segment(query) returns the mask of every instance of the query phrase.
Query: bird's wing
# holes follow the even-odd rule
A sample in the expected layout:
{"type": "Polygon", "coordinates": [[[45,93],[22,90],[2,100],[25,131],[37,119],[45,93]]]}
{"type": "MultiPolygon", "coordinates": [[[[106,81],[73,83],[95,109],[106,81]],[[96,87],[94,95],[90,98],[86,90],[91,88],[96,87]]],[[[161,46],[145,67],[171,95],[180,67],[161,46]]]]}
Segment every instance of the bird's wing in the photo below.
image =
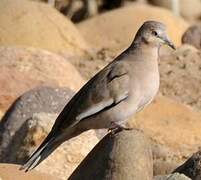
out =
{"type": "Polygon", "coordinates": [[[108,72],[106,74],[107,76],[102,75],[104,77],[97,81],[94,81],[94,85],[92,85],[92,91],[88,91],[88,96],[87,100],[89,101],[89,105],[85,108],[76,116],[76,120],[80,121],[81,120],[88,117],[98,113],[98,112],[102,111],[106,108],[113,106],[117,104],[123,100],[127,98],[129,89],[129,77],[127,71],[127,69],[121,64],[116,64],[114,67],[110,68],[108,72]]]}
{"type": "Polygon", "coordinates": [[[109,65],[93,77],[88,83],[84,85],[81,89],[71,100],[65,107],[58,117],[53,128],[58,128],[59,125],[62,128],[66,128],[70,126],[74,126],[76,124],[80,121],[86,118],[103,111],[109,108],[114,106],[127,98],[129,93],[129,78],[127,68],[123,63],[117,63],[109,65]]]}

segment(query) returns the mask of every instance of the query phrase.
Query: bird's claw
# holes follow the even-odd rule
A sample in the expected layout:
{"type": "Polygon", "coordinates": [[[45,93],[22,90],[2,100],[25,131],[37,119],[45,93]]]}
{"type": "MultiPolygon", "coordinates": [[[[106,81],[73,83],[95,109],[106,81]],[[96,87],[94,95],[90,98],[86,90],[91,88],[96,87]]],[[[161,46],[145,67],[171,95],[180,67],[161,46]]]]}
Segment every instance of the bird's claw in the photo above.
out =
{"type": "Polygon", "coordinates": [[[131,130],[134,128],[131,128],[123,126],[117,124],[113,124],[113,126],[112,127],[108,129],[108,132],[112,134],[115,134],[124,130],[131,130]]]}

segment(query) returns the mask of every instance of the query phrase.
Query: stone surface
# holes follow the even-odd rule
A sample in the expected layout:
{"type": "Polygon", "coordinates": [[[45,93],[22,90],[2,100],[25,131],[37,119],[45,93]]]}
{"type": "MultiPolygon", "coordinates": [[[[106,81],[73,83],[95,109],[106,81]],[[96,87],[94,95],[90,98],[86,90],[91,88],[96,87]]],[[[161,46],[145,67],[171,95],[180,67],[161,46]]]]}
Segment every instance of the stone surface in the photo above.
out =
{"type": "Polygon", "coordinates": [[[66,180],[72,173],[75,169],[91,150],[98,142],[99,141],[94,130],[90,130],[90,131],[85,132],[78,136],[74,138],[67,141],[58,148],[44,161],[35,169],[39,171],[44,173],[48,172],[52,175],[56,177],[60,177],[61,179],[66,180]]]}
{"type": "Polygon", "coordinates": [[[148,180],[152,179],[153,175],[152,157],[151,149],[149,144],[149,140],[144,136],[142,132],[133,130],[131,131],[123,131],[116,134],[109,134],[104,137],[95,147],[82,162],[69,178],[69,180],[90,180],[94,179],[99,180],[129,180],[133,179],[148,180]]]}
{"type": "Polygon", "coordinates": [[[182,162],[191,154],[196,151],[200,148],[201,134],[200,128],[201,128],[201,112],[196,112],[191,108],[180,103],[162,96],[158,96],[158,98],[150,105],[140,112],[129,122],[131,127],[135,127],[144,131],[145,134],[150,137],[154,143],[152,148],[154,160],[154,175],[171,173],[171,171],[175,168],[182,162]]]}
{"type": "Polygon", "coordinates": [[[158,176],[154,177],[154,180],[191,180],[191,179],[182,174],[176,173],[170,175],[158,176]]]}
{"type": "Polygon", "coordinates": [[[1,109],[0,112],[0,119],[3,117],[4,113],[1,109]]]}
{"type": "Polygon", "coordinates": [[[201,151],[197,151],[199,152],[194,153],[189,159],[180,166],[174,170],[174,172],[178,172],[184,174],[188,177],[192,179],[193,180],[200,180],[201,178],[201,151]]]}
{"type": "Polygon", "coordinates": [[[69,88],[73,90],[78,90],[84,83],[84,81],[73,65],[70,64],[67,60],[60,56],[56,54],[43,50],[32,48],[27,48],[5,47],[0,47],[0,69],[1,73],[0,82],[0,109],[5,111],[15,99],[21,95],[28,90],[37,86],[41,85],[60,86],[64,86],[69,88]]]}
{"type": "MultiPolygon", "coordinates": [[[[190,0],[192,1],[186,0],[179,0],[179,14],[188,19],[189,20],[199,19],[201,15],[201,1],[199,0],[190,0]]],[[[172,1],[170,0],[149,0],[149,2],[150,2],[154,5],[155,5],[163,7],[170,9],[172,9],[172,1]]]]}
{"type": "Polygon", "coordinates": [[[196,109],[199,110],[201,109],[201,85],[200,87],[201,81],[201,52],[194,48],[194,47],[187,45],[183,45],[171,54],[160,58],[160,71],[161,77],[160,92],[164,95],[191,106],[196,109]]]}
{"type": "Polygon", "coordinates": [[[119,51],[126,48],[130,43],[133,40],[134,34],[142,23],[147,20],[155,20],[160,21],[166,24],[171,38],[177,46],[181,44],[181,37],[189,25],[182,19],[173,15],[170,11],[163,9],[146,5],[138,4],[134,3],[126,7],[111,11],[90,19],[78,24],[77,26],[84,37],[92,46],[99,49],[104,48],[114,52],[112,53],[116,56],[119,51]]]}
{"type": "Polygon", "coordinates": [[[81,36],[74,25],[67,18],[62,15],[55,9],[48,5],[44,3],[30,1],[24,0],[0,0],[0,12],[1,10],[0,19],[0,45],[29,46],[49,50],[54,52],[65,53],[72,56],[77,55],[82,55],[86,53],[88,49],[88,47],[86,43],[81,36]]]}
{"type": "Polygon", "coordinates": [[[184,34],[183,33],[182,39],[182,43],[187,44],[189,44],[197,48],[197,49],[201,49],[201,23],[199,23],[197,24],[192,26],[188,28],[184,34]]]}
{"type": "Polygon", "coordinates": [[[151,143],[152,147],[153,161],[153,174],[156,175],[162,175],[172,173],[172,171],[180,165],[183,161],[184,157],[182,157],[182,154],[176,151],[176,152],[172,149],[170,148],[166,145],[161,144],[156,141],[152,141],[151,143]]]}
{"type": "MultiPolygon", "coordinates": [[[[69,89],[60,88],[40,87],[26,93],[17,100],[10,108],[6,114],[3,118],[0,124],[0,161],[10,163],[23,163],[30,155],[42,142],[49,132],[58,114],[62,109],[72,95],[72,91],[67,90],[69,89]]],[[[62,145],[52,154],[35,169],[42,172],[46,172],[60,178],[65,179],[68,177],[86,155],[93,147],[98,141],[95,132],[92,130],[81,134],[81,135],[70,140],[62,145]]]]}
{"type": "Polygon", "coordinates": [[[19,170],[20,166],[18,165],[11,164],[7,164],[1,163],[0,166],[0,180],[48,180],[62,180],[54,176],[47,175],[47,171],[46,174],[42,173],[40,173],[34,170],[28,173],[26,173],[22,171],[19,170]]]}
{"type": "MultiPolygon", "coordinates": [[[[21,149],[28,134],[31,128],[29,128],[31,120],[35,114],[40,113],[59,113],[72,96],[74,94],[71,90],[64,88],[39,87],[38,87],[24,94],[16,100],[6,113],[2,119],[0,123],[0,161],[3,162],[15,163],[24,162],[28,155],[31,155],[25,152],[21,153],[21,149]]],[[[43,126],[51,124],[45,128],[49,129],[42,134],[38,133],[40,137],[39,142],[43,139],[49,131],[51,126],[56,118],[57,117],[53,117],[53,122],[50,123],[49,117],[45,117],[43,121],[47,123],[43,126]]],[[[33,145],[36,146],[40,144],[33,140],[33,145]]],[[[38,122],[34,122],[36,127],[38,122]]],[[[31,140],[26,140],[30,143],[31,140]]]]}

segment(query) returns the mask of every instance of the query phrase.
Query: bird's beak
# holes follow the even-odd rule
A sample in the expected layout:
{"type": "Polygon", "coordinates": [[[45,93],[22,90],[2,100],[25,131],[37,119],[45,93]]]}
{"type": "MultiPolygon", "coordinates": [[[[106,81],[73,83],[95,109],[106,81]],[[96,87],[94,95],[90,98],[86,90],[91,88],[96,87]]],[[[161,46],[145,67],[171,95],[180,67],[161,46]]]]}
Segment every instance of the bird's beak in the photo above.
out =
{"type": "Polygon", "coordinates": [[[170,47],[175,50],[176,49],[173,43],[167,38],[162,40],[165,42],[164,43],[170,47]]]}

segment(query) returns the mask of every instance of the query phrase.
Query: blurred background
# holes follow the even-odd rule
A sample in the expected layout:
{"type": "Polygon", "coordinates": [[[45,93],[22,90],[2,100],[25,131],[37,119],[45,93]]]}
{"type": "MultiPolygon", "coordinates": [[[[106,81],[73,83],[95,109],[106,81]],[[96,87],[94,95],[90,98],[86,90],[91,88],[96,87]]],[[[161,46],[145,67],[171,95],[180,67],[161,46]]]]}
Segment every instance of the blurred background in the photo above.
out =
{"type": "Polygon", "coordinates": [[[201,144],[201,23],[201,0],[0,0],[0,126],[0,177],[6,180],[15,175],[16,180],[21,180],[33,177],[37,180],[42,177],[57,179],[66,179],[102,136],[103,132],[89,131],[63,145],[43,163],[39,165],[30,177],[26,176],[17,170],[18,166],[13,164],[22,164],[33,151],[42,141],[48,133],[58,114],[69,100],[82,86],[89,79],[121,52],[126,49],[133,39],[138,28],[147,20],[154,20],[162,22],[167,26],[169,35],[177,48],[176,52],[166,47],[162,47],[160,51],[160,69],[161,79],[160,90],[154,102],[144,110],[130,120],[129,126],[141,129],[151,140],[154,168],[154,176],[169,173],[185,161],[194,153],[200,150],[201,144]],[[37,174],[38,172],[47,174],[37,174]]]}

